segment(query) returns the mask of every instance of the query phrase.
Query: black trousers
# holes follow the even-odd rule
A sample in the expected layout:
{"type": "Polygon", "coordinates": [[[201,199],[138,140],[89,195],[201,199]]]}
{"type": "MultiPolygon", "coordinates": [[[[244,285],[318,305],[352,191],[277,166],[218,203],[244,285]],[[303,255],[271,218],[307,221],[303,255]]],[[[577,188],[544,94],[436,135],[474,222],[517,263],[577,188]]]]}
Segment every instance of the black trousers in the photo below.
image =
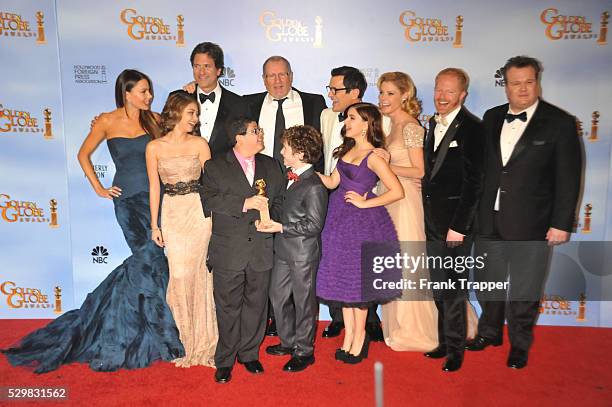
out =
{"type": "Polygon", "coordinates": [[[243,270],[229,270],[216,267],[213,271],[213,284],[219,335],[215,356],[215,363],[217,367],[233,367],[236,357],[243,362],[249,362],[259,359],[259,347],[264,338],[268,300],[268,290],[270,278],[270,270],[261,271],[252,269],[248,266],[243,270]]]}
{"type": "Polygon", "coordinates": [[[446,260],[452,258],[456,268],[446,268],[438,267],[445,262],[432,261],[434,267],[430,268],[430,281],[445,283],[451,282],[455,284],[454,288],[444,289],[434,289],[433,293],[436,306],[438,310],[438,334],[439,346],[447,348],[447,354],[464,354],[467,331],[467,307],[466,303],[467,297],[467,292],[460,284],[459,279],[469,279],[469,270],[463,264],[461,259],[471,255],[473,240],[471,236],[466,236],[462,244],[456,247],[448,247],[445,241],[433,240],[427,240],[427,255],[446,260]]]}
{"type": "Polygon", "coordinates": [[[316,322],[318,310],[318,304],[315,292],[316,285],[315,280],[319,262],[318,259],[314,261],[286,261],[276,257],[272,271],[270,285],[270,297],[274,311],[277,328],[282,347],[293,348],[295,356],[311,356],[314,351],[314,340],[316,329],[316,322]]]}
{"type": "Polygon", "coordinates": [[[524,351],[528,351],[533,341],[533,328],[538,318],[540,301],[548,269],[551,250],[546,241],[504,241],[496,231],[490,235],[480,235],[476,237],[475,250],[475,256],[486,256],[485,269],[475,272],[475,281],[490,282],[508,282],[508,289],[476,292],[482,310],[479,320],[478,331],[479,336],[489,339],[502,340],[504,320],[508,322],[509,339],[512,347],[524,351]]]}

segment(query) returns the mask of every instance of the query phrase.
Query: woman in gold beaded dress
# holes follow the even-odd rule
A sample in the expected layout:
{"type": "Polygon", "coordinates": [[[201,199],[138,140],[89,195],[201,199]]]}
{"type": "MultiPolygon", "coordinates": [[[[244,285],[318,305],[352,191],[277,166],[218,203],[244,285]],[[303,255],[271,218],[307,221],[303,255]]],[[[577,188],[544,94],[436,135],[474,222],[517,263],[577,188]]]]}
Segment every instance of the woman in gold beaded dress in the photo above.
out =
{"type": "Polygon", "coordinates": [[[150,186],[150,196],[152,240],[159,246],[165,247],[169,265],[169,281],[166,299],[175,319],[185,351],[185,357],[174,360],[175,365],[182,367],[197,365],[214,366],[214,356],[218,335],[213,294],[213,278],[206,266],[207,251],[212,229],[211,217],[205,217],[199,192],[200,186],[199,181],[203,165],[212,155],[205,139],[191,134],[198,122],[199,106],[193,96],[183,91],[176,91],[169,96],[161,115],[162,137],[148,144],[146,151],[147,168],[150,186]],[[160,177],[164,187],[163,201],[161,207],[161,226],[157,223],[160,204],[160,177]]]}

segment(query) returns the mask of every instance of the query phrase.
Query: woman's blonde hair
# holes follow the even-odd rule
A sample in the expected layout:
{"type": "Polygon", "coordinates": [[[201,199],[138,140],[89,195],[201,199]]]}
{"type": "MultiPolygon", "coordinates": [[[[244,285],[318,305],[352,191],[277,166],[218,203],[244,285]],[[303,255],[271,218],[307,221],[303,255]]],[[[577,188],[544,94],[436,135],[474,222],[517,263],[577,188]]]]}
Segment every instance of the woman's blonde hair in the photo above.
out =
{"type": "Polygon", "coordinates": [[[398,87],[401,93],[408,93],[408,97],[402,100],[402,109],[413,117],[418,118],[418,117],[422,110],[422,106],[421,102],[417,97],[417,91],[413,81],[408,74],[401,72],[386,72],[379,77],[377,85],[379,89],[384,82],[391,82],[397,87],[398,87]]]}

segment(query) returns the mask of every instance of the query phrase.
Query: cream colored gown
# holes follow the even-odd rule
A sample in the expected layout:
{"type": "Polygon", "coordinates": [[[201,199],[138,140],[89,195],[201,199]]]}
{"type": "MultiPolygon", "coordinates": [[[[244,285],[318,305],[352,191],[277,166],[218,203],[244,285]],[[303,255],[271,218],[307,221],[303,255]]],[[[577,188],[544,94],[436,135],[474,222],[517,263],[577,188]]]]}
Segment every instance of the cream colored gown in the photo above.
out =
{"type": "MultiPolygon", "coordinates": [[[[386,344],[394,350],[399,351],[430,351],[438,346],[438,313],[431,292],[405,290],[401,299],[382,305],[382,326],[386,344]]],[[[404,198],[386,206],[391,218],[395,224],[400,242],[412,242],[404,245],[404,249],[417,256],[425,252],[424,214],[423,210],[420,179],[412,178],[398,177],[404,189],[404,198]]],[[[387,149],[391,155],[390,164],[398,166],[411,167],[412,163],[409,156],[409,148],[423,148],[424,130],[420,125],[409,123],[404,127],[401,135],[390,134],[387,140],[387,149]]],[[[477,324],[477,316],[468,301],[468,338],[474,337],[477,324]]],[[[428,270],[420,269],[414,275],[404,269],[404,278],[413,280],[421,278],[429,279],[428,270]]],[[[381,182],[379,188],[379,194],[386,190],[381,182]]]]}
{"type": "Polygon", "coordinates": [[[196,190],[201,171],[200,161],[197,156],[180,156],[158,159],[158,170],[164,185],[181,183],[178,189],[191,191],[184,194],[169,195],[167,190],[163,197],[161,213],[161,225],[169,266],[169,282],[166,297],[167,302],[173,314],[186,353],[185,357],[173,361],[177,366],[186,367],[197,365],[214,366],[214,357],[218,336],[217,324],[213,296],[213,278],[206,266],[207,252],[212,230],[211,218],[204,217],[200,196],[196,190]],[[186,188],[190,183],[192,188],[186,188]]]}

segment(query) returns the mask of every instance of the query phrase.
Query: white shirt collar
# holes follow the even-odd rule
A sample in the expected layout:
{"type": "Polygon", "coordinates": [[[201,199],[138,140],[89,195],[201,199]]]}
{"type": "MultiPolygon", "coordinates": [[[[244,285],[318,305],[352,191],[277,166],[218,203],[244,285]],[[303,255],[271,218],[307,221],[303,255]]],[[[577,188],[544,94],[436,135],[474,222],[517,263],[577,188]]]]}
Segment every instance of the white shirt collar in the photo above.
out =
{"type": "MultiPolygon", "coordinates": [[[[284,97],[288,99],[288,101],[293,102],[295,97],[295,92],[292,88],[287,95],[284,97]]],[[[276,103],[275,101],[276,99],[269,93],[267,93],[266,96],[266,103],[271,104],[276,103]]]]}
{"type": "Polygon", "coordinates": [[[529,121],[533,115],[539,103],[539,98],[538,98],[535,103],[526,109],[523,110],[518,112],[513,112],[509,105],[508,110],[508,112],[512,114],[519,114],[523,112],[525,112],[527,116],[527,121],[529,121]]]}
{"type": "MultiPolygon", "coordinates": [[[[216,98],[220,97],[221,89],[220,85],[217,81],[217,84],[213,91],[209,93],[208,94],[213,93],[217,94],[216,95],[216,98]]],[[[197,93],[200,94],[206,94],[208,93],[205,93],[198,85],[197,89],[197,93]]]]}
{"type": "Polygon", "coordinates": [[[307,171],[308,169],[312,167],[312,164],[305,164],[304,166],[298,169],[292,169],[292,170],[295,174],[299,176],[300,175],[307,171]]]}
{"type": "Polygon", "coordinates": [[[449,127],[451,123],[452,123],[458,114],[461,109],[462,105],[460,105],[452,111],[447,115],[444,118],[449,127]]]}

